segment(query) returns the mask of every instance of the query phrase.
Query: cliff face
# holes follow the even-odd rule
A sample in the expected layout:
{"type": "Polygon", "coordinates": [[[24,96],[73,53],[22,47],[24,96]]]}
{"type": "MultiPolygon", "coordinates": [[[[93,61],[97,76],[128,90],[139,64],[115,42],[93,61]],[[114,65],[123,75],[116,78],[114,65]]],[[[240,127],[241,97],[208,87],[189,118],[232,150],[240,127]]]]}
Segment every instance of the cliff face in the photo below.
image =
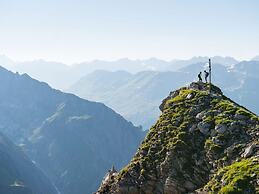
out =
{"type": "Polygon", "coordinates": [[[259,134],[259,119],[256,115],[224,96],[219,88],[213,86],[210,95],[208,92],[208,85],[201,83],[192,83],[190,86],[182,88],[171,93],[162,103],[160,107],[162,113],[156,124],[152,127],[133,158],[129,164],[119,172],[104,180],[96,194],[112,193],[117,194],[156,194],[161,193],[165,194],[198,193],[259,193],[259,144],[258,140],[259,134]]]}
{"type": "MultiPolygon", "coordinates": [[[[136,127],[111,109],[103,104],[84,100],[74,95],[65,93],[51,88],[46,84],[33,79],[25,74],[21,75],[13,73],[1,67],[0,68],[0,131],[6,135],[15,143],[21,145],[26,153],[47,176],[62,194],[73,194],[92,193],[97,189],[104,173],[113,165],[120,168],[127,164],[136,151],[139,144],[143,137],[144,133],[140,128],[136,127]]],[[[50,194],[50,192],[42,192],[45,194],[50,194]]]]}
{"type": "Polygon", "coordinates": [[[24,154],[20,147],[16,146],[6,137],[0,132],[0,193],[3,194],[56,194],[58,193],[55,188],[41,170],[37,168],[33,162],[24,154]]]}

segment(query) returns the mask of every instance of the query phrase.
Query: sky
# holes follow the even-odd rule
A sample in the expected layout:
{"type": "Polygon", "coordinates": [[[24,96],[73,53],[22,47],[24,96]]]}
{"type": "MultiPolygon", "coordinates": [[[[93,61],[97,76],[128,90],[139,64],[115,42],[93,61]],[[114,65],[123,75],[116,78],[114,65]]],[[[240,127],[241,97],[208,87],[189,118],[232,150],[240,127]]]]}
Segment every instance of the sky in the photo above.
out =
{"type": "Polygon", "coordinates": [[[167,60],[176,59],[184,59],[196,56],[232,56],[238,59],[248,59],[259,54],[259,0],[254,0],[0,0],[0,54],[4,54],[17,61],[40,59],[63,62],[69,64],[97,59],[108,60],[115,60],[120,58],[141,59],[153,57],[167,60]]]}

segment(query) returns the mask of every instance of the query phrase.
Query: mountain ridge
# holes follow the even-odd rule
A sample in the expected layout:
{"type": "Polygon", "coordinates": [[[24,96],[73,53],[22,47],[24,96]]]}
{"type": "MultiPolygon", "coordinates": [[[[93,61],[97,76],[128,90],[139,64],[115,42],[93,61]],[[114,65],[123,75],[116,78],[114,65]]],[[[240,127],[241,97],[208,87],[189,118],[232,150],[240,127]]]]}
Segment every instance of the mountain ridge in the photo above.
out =
{"type": "Polygon", "coordinates": [[[62,194],[67,193],[80,194],[84,192],[90,193],[96,189],[102,178],[102,174],[114,164],[118,169],[126,164],[134,153],[136,149],[143,137],[144,132],[140,128],[135,126],[113,110],[102,103],[92,102],[78,97],[73,94],[64,93],[58,90],[53,89],[46,83],[37,81],[26,74],[13,73],[3,68],[0,68],[0,131],[10,138],[13,142],[22,147],[26,153],[47,176],[62,194]],[[98,150],[99,154],[94,154],[94,150],[98,150]]]}
{"type": "MultiPolygon", "coordinates": [[[[71,65],[65,64],[61,62],[50,61],[42,59],[20,62],[15,62],[3,55],[0,55],[0,65],[1,65],[13,71],[14,72],[27,73],[36,79],[42,81],[49,83],[52,87],[64,90],[69,88],[69,87],[83,76],[96,70],[110,70],[115,71],[122,70],[127,71],[132,73],[136,73],[142,71],[176,71],[180,68],[193,63],[201,62],[206,63],[209,57],[194,57],[189,59],[165,60],[160,59],[156,58],[138,59],[133,59],[123,58],[116,60],[111,61],[99,60],[92,60],[94,61],[76,63],[71,65]],[[55,77],[58,73],[59,78],[55,77]]],[[[231,57],[227,57],[215,56],[211,59],[217,63],[221,63],[224,65],[236,64],[238,61],[231,57]]]]}
{"type": "MultiPolygon", "coordinates": [[[[84,98],[103,102],[118,112],[131,121],[136,125],[142,125],[144,129],[149,129],[159,115],[158,107],[161,101],[172,89],[176,89],[197,79],[197,74],[207,68],[205,63],[195,63],[180,69],[176,72],[166,72],[148,71],[131,74],[123,73],[123,76],[118,72],[103,71],[100,73],[96,71],[83,77],[68,90],[68,91],[76,94],[84,98]],[[125,98],[129,99],[126,104],[125,98]]],[[[259,70],[259,63],[255,61],[251,61],[247,62],[241,62],[235,65],[229,66],[221,65],[213,62],[212,67],[212,79],[216,85],[220,86],[225,94],[240,104],[245,106],[254,112],[258,114],[259,112],[258,96],[259,92],[256,84],[259,80],[258,76],[259,70]]]]}
{"type": "Polygon", "coordinates": [[[172,92],[169,95],[162,103],[160,107],[162,113],[156,124],[152,127],[133,158],[130,163],[119,172],[115,172],[106,176],[97,193],[98,194],[159,194],[176,194],[197,193],[201,194],[212,193],[255,193],[259,192],[259,146],[258,138],[259,134],[259,117],[235,103],[224,95],[219,88],[212,86],[212,92],[208,93],[209,85],[201,83],[193,83],[188,86],[172,92]]]}

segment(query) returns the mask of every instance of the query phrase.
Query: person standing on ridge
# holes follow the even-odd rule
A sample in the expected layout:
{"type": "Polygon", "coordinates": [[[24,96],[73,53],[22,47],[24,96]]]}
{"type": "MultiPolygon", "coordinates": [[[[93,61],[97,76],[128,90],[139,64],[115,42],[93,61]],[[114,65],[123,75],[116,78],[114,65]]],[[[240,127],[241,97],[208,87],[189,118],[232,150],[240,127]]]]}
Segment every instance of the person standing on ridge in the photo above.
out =
{"type": "Polygon", "coordinates": [[[205,70],[204,71],[206,84],[207,83],[208,83],[207,79],[208,79],[209,74],[210,73],[205,70]]]}
{"type": "Polygon", "coordinates": [[[202,82],[202,73],[201,71],[198,75],[199,82],[202,82]]]}

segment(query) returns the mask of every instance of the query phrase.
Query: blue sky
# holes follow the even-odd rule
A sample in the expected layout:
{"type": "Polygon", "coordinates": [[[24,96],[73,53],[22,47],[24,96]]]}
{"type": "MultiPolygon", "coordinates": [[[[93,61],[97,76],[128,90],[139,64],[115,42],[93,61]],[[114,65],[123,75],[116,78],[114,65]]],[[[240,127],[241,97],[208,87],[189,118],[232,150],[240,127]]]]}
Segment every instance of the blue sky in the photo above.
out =
{"type": "Polygon", "coordinates": [[[0,54],[4,54],[16,60],[29,60],[41,58],[69,63],[98,59],[113,60],[126,57],[134,59],[155,57],[168,60],[178,58],[189,58],[193,56],[212,56],[216,55],[231,56],[241,59],[248,59],[259,54],[259,0],[253,0],[0,0],[0,54]]]}

